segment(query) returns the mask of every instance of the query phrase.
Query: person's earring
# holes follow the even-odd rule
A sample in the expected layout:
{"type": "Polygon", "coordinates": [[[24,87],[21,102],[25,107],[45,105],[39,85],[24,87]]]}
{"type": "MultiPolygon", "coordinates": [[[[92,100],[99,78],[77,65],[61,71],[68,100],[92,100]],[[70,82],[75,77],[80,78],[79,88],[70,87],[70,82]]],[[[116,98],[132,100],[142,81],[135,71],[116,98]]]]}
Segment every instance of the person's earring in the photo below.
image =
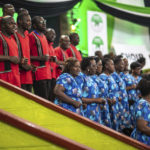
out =
{"type": "Polygon", "coordinates": [[[88,73],[90,71],[88,68],[88,73]]]}

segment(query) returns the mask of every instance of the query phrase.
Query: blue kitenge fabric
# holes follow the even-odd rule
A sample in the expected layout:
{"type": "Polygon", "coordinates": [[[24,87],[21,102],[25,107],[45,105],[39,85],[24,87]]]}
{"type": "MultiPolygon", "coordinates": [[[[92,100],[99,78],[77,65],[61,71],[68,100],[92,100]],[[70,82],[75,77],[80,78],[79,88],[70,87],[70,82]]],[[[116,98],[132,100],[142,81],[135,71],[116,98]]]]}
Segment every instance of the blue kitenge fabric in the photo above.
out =
{"type": "MultiPolygon", "coordinates": [[[[134,116],[136,120],[135,119],[135,123],[136,125],[136,121],[139,119],[140,119],[144,120],[148,122],[147,126],[150,128],[150,103],[144,99],[140,99],[136,104],[134,114],[134,116]]],[[[141,132],[137,129],[137,126],[135,126],[135,128],[132,133],[131,136],[133,138],[148,145],[150,145],[150,136],[147,135],[141,132]]]]}
{"type": "Polygon", "coordinates": [[[106,83],[108,87],[108,98],[111,99],[115,99],[116,101],[116,103],[112,105],[109,106],[110,111],[110,115],[112,126],[113,129],[117,131],[119,131],[119,129],[120,119],[119,121],[120,115],[119,109],[118,98],[119,96],[118,91],[119,89],[117,84],[111,75],[107,75],[104,73],[103,73],[100,75],[100,79],[106,83]]]}
{"type": "MultiPolygon", "coordinates": [[[[99,94],[99,90],[97,85],[92,78],[92,77],[87,75],[83,73],[80,73],[76,78],[76,82],[79,84],[82,89],[82,96],[85,98],[98,98],[99,94]]],[[[90,119],[91,120],[95,121],[99,123],[102,123],[100,113],[100,109],[99,104],[93,103],[89,104],[87,104],[87,108],[85,109],[84,110],[84,116],[90,119]]]]}
{"type": "Polygon", "coordinates": [[[84,75],[81,71],[77,77],[75,77],[75,79],[77,83],[81,90],[82,88],[83,90],[84,80],[84,75]]]}
{"type": "MultiPolygon", "coordinates": [[[[133,100],[134,102],[134,104],[132,105],[130,105],[129,110],[131,117],[131,124],[133,129],[134,127],[134,119],[133,115],[134,111],[134,108],[139,99],[139,94],[140,94],[139,90],[133,89],[127,91],[128,96],[128,100],[133,100]]],[[[134,85],[134,84],[137,85],[142,78],[141,76],[138,76],[136,80],[131,74],[127,73],[126,74],[122,72],[120,75],[123,80],[125,81],[126,87],[134,85]]]]}
{"type": "MultiPolygon", "coordinates": [[[[142,78],[143,77],[138,76],[136,80],[131,74],[127,73],[126,74],[122,72],[120,75],[123,80],[125,81],[126,87],[134,85],[134,84],[137,85],[142,78]]],[[[139,91],[135,89],[132,89],[127,91],[128,95],[128,99],[130,100],[134,100],[136,103],[139,99],[139,95],[138,97],[139,91]]]]}
{"type": "Polygon", "coordinates": [[[108,91],[108,87],[106,83],[100,79],[100,77],[96,75],[93,75],[92,77],[95,82],[97,83],[99,90],[99,97],[105,99],[105,104],[100,104],[100,108],[101,112],[99,113],[101,113],[102,123],[104,125],[111,128],[111,122],[109,110],[109,106],[107,100],[108,91]]]}
{"type": "Polygon", "coordinates": [[[129,128],[131,126],[130,117],[129,109],[128,96],[126,89],[126,85],[124,81],[121,77],[117,72],[114,72],[110,75],[113,77],[117,84],[119,89],[118,92],[119,90],[119,99],[122,101],[119,101],[119,110],[121,114],[120,117],[121,125],[120,123],[120,128],[121,130],[125,128],[129,128]]]}
{"type": "MultiPolygon", "coordinates": [[[[75,80],[74,77],[67,73],[62,73],[64,74],[61,74],[58,78],[56,82],[56,84],[62,85],[65,89],[64,93],[71,98],[76,101],[78,101],[82,103],[81,99],[82,97],[82,91],[75,80]]],[[[79,114],[84,116],[84,115],[83,111],[82,106],[79,108],[75,108],[73,105],[69,104],[66,103],[62,101],[57,98],[56,98],[54,102],[56,104],[62,107],[71,111],[79,114]]]]}

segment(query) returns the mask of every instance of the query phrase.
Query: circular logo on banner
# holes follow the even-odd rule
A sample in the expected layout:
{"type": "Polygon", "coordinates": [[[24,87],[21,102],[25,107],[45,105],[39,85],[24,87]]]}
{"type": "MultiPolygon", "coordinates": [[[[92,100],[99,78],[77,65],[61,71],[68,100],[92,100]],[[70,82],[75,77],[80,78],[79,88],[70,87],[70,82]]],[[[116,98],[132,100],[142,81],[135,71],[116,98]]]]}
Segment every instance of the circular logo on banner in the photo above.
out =
{"type": "Polygon", "coordinates": [[[91,18],[91,25],[93,30],[97,32],[97,31],[101,31],[103,27],[103,21],[101,16],[97,14],[94,14],[91,18]]]}
{"type": "Polygon", "coordinates": [[[103,50],[104,46],[104,43],[101,37],[99,36],[95,36],[92,41],[92,47],[94,51],[99,50],[103,50]]]}

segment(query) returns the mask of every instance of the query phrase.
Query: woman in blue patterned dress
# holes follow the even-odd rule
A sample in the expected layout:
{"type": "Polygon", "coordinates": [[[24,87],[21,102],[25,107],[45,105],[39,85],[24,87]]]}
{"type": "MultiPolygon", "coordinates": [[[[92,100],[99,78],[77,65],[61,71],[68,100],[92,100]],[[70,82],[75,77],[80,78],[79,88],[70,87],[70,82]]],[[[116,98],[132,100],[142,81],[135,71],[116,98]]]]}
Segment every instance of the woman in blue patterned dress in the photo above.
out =
{"type": "Polygon", "coordinates": [[[132,133],[131,137],[150,146],[150,80],[142,79],[139,83],[137,88],[140,90],[142,97],[136,104],[135,107],[134,116],[136,119],[135,123],[136,125],[134,131],[132,133]]]}
{"type": "Polygon", "coordinates": [[[101,80],[105,82],[107,84],[108,88],[108,98],[107,98],[109,105],[110,110],[110,114],[112,126],[113,129],[117,131],[119,130],[119,126],[120,122],[119,119],[120,115],[118,103],[118,96],[119,98],[118,92],[119,88],[117,84],[111,75],[111,73],[113,73],[115,71],[114,64],[113,60],[109,58],[104,58],[102,64],[103,62],[103,72],[100,76],[101,80]]]}
{"type": "Polygon", "coordinates": [[[124,81],[125,81],[126,85],[126,87],[128,95],[129,109],[131,117],[131,123],[133,129],[134,127],[134,119],[133,115],[134,109],[134,105],[136,105],[137,101],[138,103],[140,92],[139,94],[139,90],[136,89],[137,85],[141,79],[141,76],[139,76],[141,71],[141,65],[137,62],[133,62],[133,64],[132,62],[130,66],[131,70],[131,74],[127,73],[122,73],[121,76],[124,81]]]}
{"type": "Polygon", "coordinates": [[[92,78],[97,84],[99,89],[99,97],[104,98],[106,100],[105,104],[100,104],[101,115],[102,119],[102,124],[106,126],[111,128],[111,121],[109,111],[109,106],[107,100],[108,91],[108,87],[106,83],[100,79],[99,75],[102,73],[102,62],[100,58],[99,57],[95,57],[95,60],[97,65],[96,74],[93,75],[92,78]]]}
{"type": "Polygon", "coordinates": [[[104,103],[105,103],[105,100],[103,98],[99,98],[99,91],[97,83],[93,80],[91,76],[96,73],[96,67],[97,69],[96,63],[93,57],[87,57],[82,60],[81,65],[82,73],[78,74],[80,75],[76,77],[77,84],[78,83],[82,89],[82,102],[88,105],[85,110],[84,108],[84,116],[90,119],[91,120],[95,121],[99,123],[102,123],[100,113],[100,109],[99,104],[104,103]]]}
{"type": "Polygon", "coordinates": [[[80,63],[77,59],[71,58],[69,58],[65,63],[64,71],[63,72],[58,78],[56,82],[56,85],[54,89],[54,92],[56,96],[54,103],[64,108],[76,113],[83,115],[82,104],[82,92],[80,88],[75,80],[75,77],[78,76],[78,75],[80,71],[80,63]]]}
{"type": "Polygon", "coordinates": [[[121,55],[117,55],[119,56],[116,56],[114,60],[115,68],[116,72],[113,72],[111,76],[113,77],[117,84],[119,88],[119,109],[121,113],[120,119],[121,123],[120,126],[120,130],[124,132],[124,133],[128,133],[124,131],[127,131],[127,128],[130,128],[130,115],[129,111],[128,96],[126,89],[126,85],[124,81],[121,77],[120,74],[124,69],[124,62],[121,55]]]}
{"type": "Polygon", "coordinates": [[[141,71],[141,64],[137,62],[133,62],[133,64],[132,62],[130,66],[131,70],[132,80],[134,84],[135,88],[134,90],[130,90],[128,91],[129,95],[129,99],[135,101],[132,103],[136,103],[139,99],[139,97],[140,93],[138,89],[137,91],[136,88],[139,82],[142,78],[140,75],[141,71]]]}

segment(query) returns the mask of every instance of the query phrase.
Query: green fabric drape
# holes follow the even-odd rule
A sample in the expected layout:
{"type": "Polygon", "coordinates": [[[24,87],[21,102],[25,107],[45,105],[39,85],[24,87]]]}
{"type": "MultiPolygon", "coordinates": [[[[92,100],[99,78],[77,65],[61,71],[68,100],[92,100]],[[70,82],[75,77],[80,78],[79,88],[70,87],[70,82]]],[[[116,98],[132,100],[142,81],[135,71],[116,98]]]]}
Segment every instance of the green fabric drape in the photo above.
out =
{"type": "MultiPolygon", "coordinates": [[[[80,7],[75,11],[78,11],[78,18],[80,18],[79,29],[78,33],[80,37],[80,42],[78,48],[78,49],[82,51],[83,55],[83,56],[87,56],[88,54],[88,41],[87,24],[87,11],[94,11],[103,12],[96,4],[93,0],[83,0],[81,3],[80,7]]],[[[114,24],[114,17],[108,14],[107,17],[107,31],[108,47],[108,52],[110,49],[112,40],[114,24]]],[[[117,0],[112,0],[112,2],[114,2],[117,0]]]]}
{"type": "Polygon", "coordinates": [[[101,0],[94,0],[98,7],[104,11],[105,12],[112,15],[112,16],[131,22],[144,26],[148,26],[149,28],[150,24],[150,8],[144,7],[135,6],[124,4],[113,2],[106,0],[105,1],[101,0]]]}
{"type": "Polygon", "coordinates": [[[118,8],[127,10],[140,13],[146,14],[150,14],[150,8],[146,7],[142,7],[136,6],[125,4],[119,3],[115,1],[107,0],[95,0],[98,2],[102,2],[102,3],[110,5],[118,8]]]}

